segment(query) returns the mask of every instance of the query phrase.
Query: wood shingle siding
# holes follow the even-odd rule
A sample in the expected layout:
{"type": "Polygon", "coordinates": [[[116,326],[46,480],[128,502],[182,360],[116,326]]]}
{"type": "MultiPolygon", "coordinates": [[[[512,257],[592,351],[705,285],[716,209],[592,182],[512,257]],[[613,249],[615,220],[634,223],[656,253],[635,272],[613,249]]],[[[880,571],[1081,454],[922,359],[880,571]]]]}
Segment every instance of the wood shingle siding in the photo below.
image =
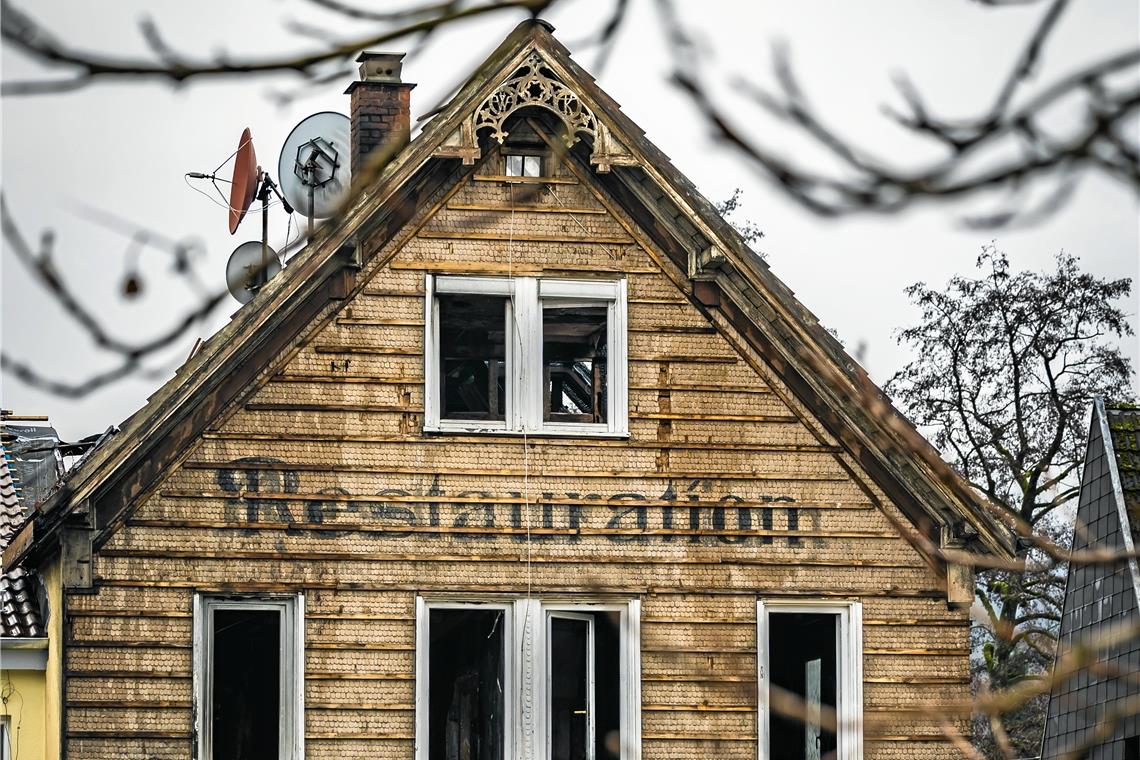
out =
{"type": "Polygon", "coordinates": [[[858,597],[863,603],[865,755],[870,758],[946,756],[934,719],[908,713],[934,702],[968,699],[967,613],[947,609],[939,578],[884,514],[889,503],[782,387],[723,325],[713,325],[677,285],[684,278],[607,210],[600,191],[584,183],[557,189],[576,212],[510,206],[510,197],[497,183],[467,181],[440,198],[447,206],[416,221],[421,233],[375,254],[363,288],[324,327],[283,351],[260,387],[234,404],[98,553],[96,594],[69,597],[68,729],[72,751],[95,759],[143,745],[152,757],[186,757],[190,749],[191,591],[305,591],[305,728],[307,757],[410,757],[414,731],[415,594],[426,591],[640,596],[643,758],[755,758],[757,730],[756,597],[858,597]],[[423,435],[423,273],[439,262],[450,272],[504,273],[518,271],[579,276],[614,270],[630,276],[630,439],[618,440],[423,435]]]}

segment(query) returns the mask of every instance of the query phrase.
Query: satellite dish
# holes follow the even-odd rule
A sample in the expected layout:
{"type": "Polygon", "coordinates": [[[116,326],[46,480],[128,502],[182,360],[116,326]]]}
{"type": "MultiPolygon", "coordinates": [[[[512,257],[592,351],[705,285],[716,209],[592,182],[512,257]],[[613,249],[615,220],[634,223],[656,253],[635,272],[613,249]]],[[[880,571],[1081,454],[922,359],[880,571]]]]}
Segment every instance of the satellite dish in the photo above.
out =
{"type": "Polygon", "coordinates": [[[247,126],[242,133],[236,155],[229,200],[229,229],[231,234],[235,233],[256,194],[258,183],[258,167],[250,130],[247,126]]]}
{"type": "Polygon", "coordinates": [[[343,114],[332,112],[319,112],[306,118],[296,125],[284,143],[279,159],[278,178],[284,198],[300,212],[311,219],[331,217],[350,185],[350,119],[343,114]]]}
{"type": "Polygon", "coordinates": [[[248,303],[262,286],[275,276],[281,269],[281,263],[275,251],[260,241],[250,241],[240,244],[232,253],[226,266],[226,282],[229,293],[242,304],[248,303]],[[263,254],[266,258],[263,265],[263,254]]]}

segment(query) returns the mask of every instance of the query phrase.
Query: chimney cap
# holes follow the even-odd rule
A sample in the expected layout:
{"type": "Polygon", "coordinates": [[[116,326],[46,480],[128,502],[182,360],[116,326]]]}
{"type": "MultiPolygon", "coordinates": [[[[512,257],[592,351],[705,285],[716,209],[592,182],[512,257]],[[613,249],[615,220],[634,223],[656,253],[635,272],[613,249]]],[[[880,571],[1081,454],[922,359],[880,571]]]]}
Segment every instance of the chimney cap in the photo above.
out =
{"type": "Polygon", "coordinates": [[[356,62],[361,62],[378,59],[400,61],[407,55],[403,52],[364,51],[362,51],[356,59],[356,62]]]}
{"type": "Polygon", "coordinates": [[[359,64],[360,81],[369,82],[401,83],[402,61],[406,54],[401,52],[362,51],[356,60],[359,64]]]}

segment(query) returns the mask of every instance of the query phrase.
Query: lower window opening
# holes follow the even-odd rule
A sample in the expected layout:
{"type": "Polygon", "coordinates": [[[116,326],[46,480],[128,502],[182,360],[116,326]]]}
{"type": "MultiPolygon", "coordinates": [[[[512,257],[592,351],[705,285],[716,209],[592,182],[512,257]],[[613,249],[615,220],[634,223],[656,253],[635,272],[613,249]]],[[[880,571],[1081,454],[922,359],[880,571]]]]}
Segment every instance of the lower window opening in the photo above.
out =
{"type": "Polygon", "coordinates": [[[429,757],[433,760],[502,760],[504,729],[504,609],[431,609],[429,623],[429,757]]]}
{"type": "Polygon", "coordinates": [[[212,718],[213,726],[211,748],[213,760],[276,760],[279,756],[279,735],[281,719],[281,613],[274,610],[251,610],[220,608],[213,611],[212,718]]]}
{"type": "Polygon", "coordinates": [[[549,615],[549,670],[550,760],[616,760],[621,757],[620,712],[620,613],[607,611],[587,612],[551,611],[549,615]]]}
{"type": "Polygon", "coordinates": [[[834,756],[837,749],[837,735],[822,725],[821,710],[835,711],[837,700],[838,669],[837,656],[839,619],[836,614],[788,613],[772,613],[769,618],[769,664],[771,689],[770,736],[770,758],[817,760],[834,756]],[[779,708],[781,701],[793,709],[802,708],[805,712],[802,719],[788,716],[779,708]]]}

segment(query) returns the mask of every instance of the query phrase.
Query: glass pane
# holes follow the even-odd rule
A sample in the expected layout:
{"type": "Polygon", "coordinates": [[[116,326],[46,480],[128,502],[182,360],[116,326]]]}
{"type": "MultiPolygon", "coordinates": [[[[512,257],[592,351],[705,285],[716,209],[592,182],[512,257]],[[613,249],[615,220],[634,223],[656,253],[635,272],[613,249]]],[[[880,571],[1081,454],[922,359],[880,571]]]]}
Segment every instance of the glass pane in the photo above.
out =
{"type": "Polygon", "coordinates": [[[281,664],[280,613],[272,610],[216,609],[213,614],[212,669],[212,757],[216,760],[274,760],[279,757],[280,693],[281,664]]]}
{"type": "Polygon", "coordinates": [[[575,307],[545,307],[543,313],[544,420],[562,422],[606,423],[607,419],[607,306],[602,306],[575,307]]]}
{"type": "Polygon", "coordinates": [[[511,155],[509,154],[505,156],[505,172],[506,176],[519,176],[536,177],[541,176],[541,156],[531,155],[511,155]]]}
{"type": "Polygon", "coordinates": [[[434,609],[430,611],[428,752],[430,760],[502,760],[504,727],[503,661],[504,611],[497,609],[434,609]]]}
{"type": "Polygon", "coordinates": [[[806,711],[802,719],[785,717],[774,711],[771,716],[770,748],[772,757],[801,758],[805,760],[819,760],[834,753],[837,746],[836,734],[821,725],[822,708],[835,710],[838,680],[836,647],[837,643],[838,616],[831,614],[771,613],[769,617],[769,664],[771,675],[771,689],[799,701],[806,711]]]}
{"type": "Polygon", "coordinates": [[[551,682],[550,686],[551,760],[586,760],[589,756],[589,705],[587,671],[589,620],[554,617],[550,622],[551,682]]]}
{"type": "Polygon", "coordinates": [[[505,297],[469,295],[439,295],[439,319],[441,418],[446,419],[473,420],[505,420],[506,392],[506,301],[505,297]]]}

